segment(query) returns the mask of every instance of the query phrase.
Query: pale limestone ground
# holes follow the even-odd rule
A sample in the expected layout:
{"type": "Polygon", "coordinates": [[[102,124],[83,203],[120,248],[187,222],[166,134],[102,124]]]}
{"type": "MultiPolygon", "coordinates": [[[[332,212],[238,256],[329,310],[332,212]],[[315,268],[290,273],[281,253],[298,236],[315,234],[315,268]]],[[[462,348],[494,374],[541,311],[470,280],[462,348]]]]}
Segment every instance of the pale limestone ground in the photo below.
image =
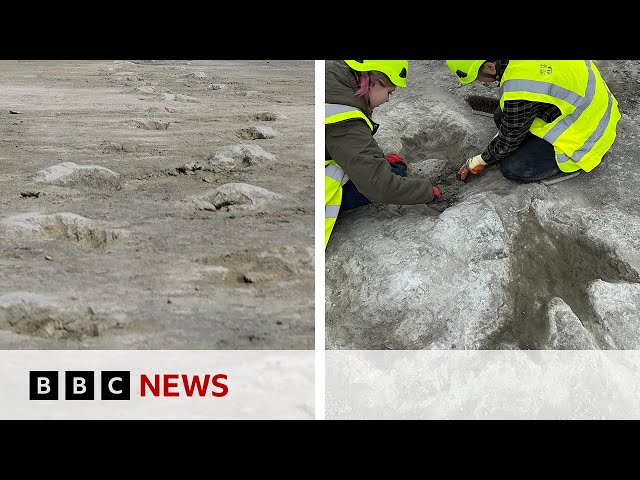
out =
{"type": "Polygon", "coordinates": [[[0,348],[98,349],[310,349],[314,343],[314,61],[89,61],[0,61],[0,348]],[[210,161],[212,152],[235,145],[253,145],[268,153],[267,160],[247,156],[226,165],[210,161]],[[214,198],[217,188],[234,183],[232,199],[206,208],[189,198],[214,198]],[[55,171],[55,182],[42,170],[55,171]],[[70,174],[68,162],[79,166],[70,174]],[[260,192],[260,199],[251,199],[252,192],[260,192]]]}

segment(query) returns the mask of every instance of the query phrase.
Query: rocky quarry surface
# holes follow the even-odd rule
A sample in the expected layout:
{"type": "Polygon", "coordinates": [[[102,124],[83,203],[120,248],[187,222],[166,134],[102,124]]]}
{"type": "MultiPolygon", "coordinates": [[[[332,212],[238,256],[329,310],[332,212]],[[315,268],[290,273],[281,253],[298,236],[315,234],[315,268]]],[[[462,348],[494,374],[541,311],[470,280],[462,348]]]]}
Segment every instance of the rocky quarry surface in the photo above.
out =
{"type": "Polygon", "coordinates": [[[408,88],[398,89],[389,102],[376,109],[374,117],[381,125],[375,137],[385,153],[397,152],[407,159],[409,175],[430,178],[441,189],[442,199],[432,204],[415,206],[371,205],[341,214],[326,251],[326,349],[636,349],[640,347],[640,170],[636,167],[640,157],[640,60],[594,61],[618,102],[621,116],[614,145],[596,169],[555,185],[517,183],[503,178],[498,167],[487,168],[483,174],[462,184],[454,173],[466,159],[481,152],[497,131],[492,117],[474,114],[469,99],[474,96],[498,99],[498,86],[478,84],[460,85],[442,60],[410,61],[408,88]]]}

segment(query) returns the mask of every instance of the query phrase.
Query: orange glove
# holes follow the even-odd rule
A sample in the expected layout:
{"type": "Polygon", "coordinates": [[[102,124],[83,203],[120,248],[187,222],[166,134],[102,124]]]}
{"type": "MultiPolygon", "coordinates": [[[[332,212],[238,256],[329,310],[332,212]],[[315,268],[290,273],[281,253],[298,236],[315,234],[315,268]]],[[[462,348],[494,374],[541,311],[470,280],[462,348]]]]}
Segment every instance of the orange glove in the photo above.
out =
{"type": "Polygon", "coordinates": [[[460,168],[457,173],[457,178],[465,183],[470,172],[475,175],[480,174],[483,170],[486,164],[486,162],[482,159],[481,155],[476,155],[465,162],[460,168]]]}

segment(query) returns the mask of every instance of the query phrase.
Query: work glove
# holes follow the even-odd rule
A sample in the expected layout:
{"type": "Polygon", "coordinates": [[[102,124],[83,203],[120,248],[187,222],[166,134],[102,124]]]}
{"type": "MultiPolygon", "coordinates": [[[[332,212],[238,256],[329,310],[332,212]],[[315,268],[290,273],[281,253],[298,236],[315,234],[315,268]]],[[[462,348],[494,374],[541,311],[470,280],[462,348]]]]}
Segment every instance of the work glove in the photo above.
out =
{"type": "Polygon", "coordinates": [[[433,186],[432,186],[434,194],[434,198],[440,199],[441,195],[439,190],[435,185],[433,186]]]}
{"type": "Polygon", "coordinates": [[[391,165],[399,167],[403,169],[403,170],[407,170],[407,164],[404,158],[398,154],[392,153],[393,154],[388,154],[386,157],[387,160],[391,165]]]}
{"type": "Polygon", "coordinates": [[[460,168],[457,173],[457,178],[465,183],[470,172],[475,175],[480,174],[483,170],[486,164],[486,162],[482,159],[481,155],[476,155],[465,162],[460,168]]]}

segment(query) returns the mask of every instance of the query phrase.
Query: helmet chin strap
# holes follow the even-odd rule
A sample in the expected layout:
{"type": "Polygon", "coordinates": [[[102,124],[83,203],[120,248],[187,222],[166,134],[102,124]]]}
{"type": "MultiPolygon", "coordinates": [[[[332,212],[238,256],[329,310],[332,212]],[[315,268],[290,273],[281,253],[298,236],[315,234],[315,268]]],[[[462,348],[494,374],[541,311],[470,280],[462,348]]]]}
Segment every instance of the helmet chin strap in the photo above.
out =
{"type": "Polygon", "coordinates": [[[487,79],[491,79],[494,81],[498,81],[500,77],[498,74],[492,74],[494,75],[482,73],[478,73],[477,77],[482,77],[487,79]]]}
{"type": "Polygon", "coordinates": [[[493,61],[489,63],[493,64],[496,71],[496,73],[494,74],[489,74],[481,72],[478,72],[478,77],[482,77],[484,78],[491,79],[494,81],[499,81],[501,77],[501,75],[497,72],[499,72],[498,61],[493,61]]]}
{"type": "Polygon", "coordinates": [[[480,73],[479,72],[478,77],[485,77],[483,78],[494,80],[490,82],[481,82],[483,86],[487,87],[488,88],[495,88],[499,87],[499,86],[501,75],[497,74],[497,73],[492,75],[490,74],[486,74],[480,73]]]}

